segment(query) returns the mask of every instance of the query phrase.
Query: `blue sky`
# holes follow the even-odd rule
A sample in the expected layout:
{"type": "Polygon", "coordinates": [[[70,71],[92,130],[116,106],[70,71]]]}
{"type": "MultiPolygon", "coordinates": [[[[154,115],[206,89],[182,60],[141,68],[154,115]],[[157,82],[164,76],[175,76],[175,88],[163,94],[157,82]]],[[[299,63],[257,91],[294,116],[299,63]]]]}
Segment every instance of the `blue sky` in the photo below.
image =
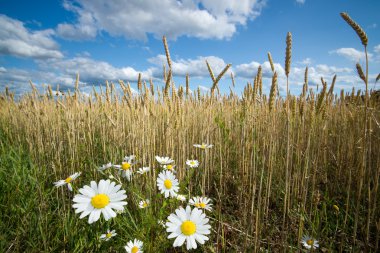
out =
{"type": "Polygon", "coordinates": [[[93,86],[98,87],[104,84],[106,80],[116,83],[119,79],[130,82],[135,89],[138,73],[142,73],[144,80],[152,79],[156,86],[162,85],[162,66],[166,63],[161,36],[167,36],[173,64],[174,82],[177,87],[185,82],[184,76],[189,72],[191,89],[201,88],[206,93],[212,84],[205,62],[207,58],[216,76],[229,62],[232,67],[220,84],[221,92],[228,92],[231,85],[230,72],[234,73],[236,80],[235,92],[240,94],[247,82],[251,82],[260,64],[264,69],[264,92],[269,91],[271,73],[266,52],[271,52],[279,78],[279,84],[282,95],[286,84],[284,74],[285,40],[287,32],[291,32],[293,39],[292,61],[290,77],[290,92],[298,96],[302,87],[304,68],[309,66],[309,83],[315,90],[322,77],[329,82],[337,74],[336,93],[340,90],[363,89],[363,85],[356,73],[355,65],[357,61],[364,67],[364,49],[355,33],[340,16],[339,12],[347,12],[366,32],[369,38],[368,49],[370,57],[370,88],[374,87],[374,80],[380,71],[380,19],[378,13],[380,1],[376,0],[242,0],[238,1],[222,0],[154,0],[106,1],[94,0],[56,1],[0,1],[0,91],[7,86],[18,95],[30,91],[29,79],[42,91],[49,84],[64,90],[73,89],[76,72],[80,74],[80,87],[83,92],[90,93],[93,86]]]}

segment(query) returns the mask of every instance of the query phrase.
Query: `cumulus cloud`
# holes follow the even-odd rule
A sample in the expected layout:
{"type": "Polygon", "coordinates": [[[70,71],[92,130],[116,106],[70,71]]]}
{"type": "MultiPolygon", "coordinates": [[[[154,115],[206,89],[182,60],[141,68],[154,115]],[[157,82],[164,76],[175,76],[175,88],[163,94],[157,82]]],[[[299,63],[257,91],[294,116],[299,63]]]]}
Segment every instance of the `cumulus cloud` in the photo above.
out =
{"type": "MultiPolygon", "coordinates": [[[[328,53],[333,54],[337,54],[346,58],[349,60],[356,62],[360,61],[361,60],[365,60],[365,53],[362,51],[357,50],[353,48],[341,48],[339,49],[333,50],[328,53]]],[[[372,56],[372,54],[368,53],[369,60],[372,56]]]]}
{"type": "Polygon", "coordinates": [[[374,52],[378,54],[380,54],[380,44],[374,47],[374,52]]]}
{"type": "MultiPolygon", "coordinates": [[[[212,69],[215,76],[217,76],[224,68],[228,64],[224,60],[218,57],[214,56],[200,56],[195,59],[180,59],[172,61],[172,70],[174,76],[179,76],[184,77],[187,73],[192,77],[209,77],[208,69],[206,64],[206,60],[207,60],[212,69]]],[[[158,55],[158,56],[148,59],[148,63],[149,62],[155,65],[160,68],[167,62],[165,55],[158,55]]],[[[155,77],[162,77],[160,71],[155,73],[155,77]]]]}
{"type": "Polygon", "coordinates": [[[39,59],[58,58],[62,58],[63,54],[58,50],[58,45],[51,37],[54,35],[54,31],[50,29],[44,30],[35,31],[31,31],[26,28],[22,22],[16,20],[4,15],[0,15],[0,55],[11,55],[19,57],[23,57],[39,59]]]}
{"type": "Polygon", "coordinates": [[[78,7],[73,5],[66,1],[65,1],[63,5],[66,10],[74,12],[78,14],[78,23],[74,24],[62,23],[58,25],[56,30],[58,35],[63,38],[69,40],[86,40],[95,38],[97,34],[97,30],[94,17],[91,13],[85,11],[78,7]]]}
{"type": "Polygon", "coordinates": [[[305,0],[296,0],[296,2],[300,4],[304,4],[305,2],[305,0]]]}
{"type": "MultiPolygon", "coordinates": [[[[107,62],[102,61],[98,61],[87,57],[73,57],[75,58],[60,60],[62,59],[54,59],[46,61],[38,61],[39,66],[43,69],[51,69],[55,71],[62,71],[66,75],[71,76],[75,76],[79,71],[81,79],[85,80],[88,82],[100,82],[102,83],[106,80],[118,80],[120,79],[130,81],[137,81],[140,72],[131,67],[116,67],[107,62]]],[[[141,72],[144,79],[149,79],[152,75],[152,71],[153,70],[149,69],[141,72]]]]}
{"type": "Polygon", "coordinates": [[[211,38],[222,39],[231,38],[237,29],[237,26],[246,24],[248,20],[252,20],[259,16],[262,8],[265,4],[266,0],[243,0],[239,1],[221,0],[134,0],[128,1],[118,0],[105,2],[101,0],[86,1],[84,0],[76,0],[73,2],[64,1],[64,7],[68,10],[74,12],[78,18],[77,22],[73,24],[66,23],[58,25],[57,31],[63,38],[74,39],[83,39],[94,38],[97,33],[104,31],[113,36],[123,36],[130,39],[139,39],[146,40],[148,34],[152,34],[158,37],[165,35],[169,38],[175,39],[180,36],[188,36],[206,39],[211,38]]]}
{"type": "MultiPolygon", "coordinates": [[[[257,73],[258,67],[261,66],[262,68],[262,74],[264,78],[271,78],[273,73],[272,72],[271,67],[269,61],[265,61],[264,63],[260,64],[259,62],[253,61],[252,62],[244,64],[237,65],[235,69],[236,76],[246,78],[253,78],[257,73]]],[[[285,75],[285,71],[282,66],[278,63],[274,63],[274,67],[279,76],[281,75],[285,75]]]]}
{"type": "Polygon", "coordinates": [[[201,91],[208,92],[210,92],[211,89],[205,86],[199,85],[198,86],[201,91]]]}

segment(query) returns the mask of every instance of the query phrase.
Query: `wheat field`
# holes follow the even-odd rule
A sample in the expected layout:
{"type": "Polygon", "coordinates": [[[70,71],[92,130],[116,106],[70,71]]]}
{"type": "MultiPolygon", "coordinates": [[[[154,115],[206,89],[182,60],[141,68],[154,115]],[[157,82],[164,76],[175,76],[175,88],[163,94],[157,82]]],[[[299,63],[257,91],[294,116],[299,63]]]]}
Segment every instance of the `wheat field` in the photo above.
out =
{"type": "MultiPolygon", "coordinates": [[[[213,84],[210,93],[203,94],[198,90],[190,91],[191,78],[187,76],[185,85],[176,87],[173,81],[169,48],[164,37],[164,46],[168,63],[164,76],[165,87],[160,87],[139,77],[137,94],[132,93],[129,83],[106,83],[106,90],[86,96],[78,88],[79,74],[74,91],[58,94],[49,86],[45,93],[39,93],[31,82],[32,91],[17,100],[9,89],[2,92],[0,100],[0,186],[1,196],[0,248],[4,252],[120,252],[128,239],[138,238],[144,242],[144,252],[186,252],[186,247],[175,247],[167,232],[157,221],[166,219],[177,207],[187,205],[174,199],[165,199],[156,187],[156,179],[161,169],[154,156],[167,156],[174,159],[181,192],[189,199],[194,196],[208,196],[213,202],[213,210],[207,213],[211,227],[210,239],[191,252],[292,252],[307,251],[300,242],[306,234],[319,241],[319,247],[313,252],[378,252],[380,235],[379,179],[380,175],[380,98],[378,92],[368,89],[368,63],[364,71],[358,66],[358,74],[367,88],[363,91],[334,91],[335,79],[329,84],[322,79],[319,91],[308,87],[306,68],[303,93],[278,97],[278,81],[274,66],[270,94],[262,94],[263,79],[260,68],[241,95],[232,91],[228,94],[220,93],[218,83],[231,65],[215,76],[210,65],[206,61],[213,84]],[[108,221],[101,219],[91,226],[74,212],[72,199],[78,188],[94,180],[110,178],[121,184],[128,197],[126,211],[108,221]],[[146,166],[152,169],[146,176],[135,174],[130,182],[111,169],[99,172],[98,168],[106,163],[120,164],[126,155],[136,155],[139,162],[136,168],[146,166]],[[55,188],[53,182],[80,171],[82,175],[73,182],[74,192],[69,192],[66,187],[55,188]],[[109,242],[101,242],[98,237],[108,228],[116,229],[118,235],[109,242]],[[198,168],[188,169],[185,162],[194,158],[200,163],[198,168]],[[202,143],[213,144],[211,149],[197,149],[192,145],[202,143]],[[151,204],[149,208],[139,209],[139,201],[149,199],[151,204]],[[123,93],[117,92],[116,86],[122,89],[123,93]]],[[[291,34],[287,33],[285,68],[287,76],[291,75],[291,34]]],[[[366,34],[344,13],[343,18],[354,28],[366,49],[366,34]]],[[[239,85],[231,75],[231,85],[239,85]]]]}

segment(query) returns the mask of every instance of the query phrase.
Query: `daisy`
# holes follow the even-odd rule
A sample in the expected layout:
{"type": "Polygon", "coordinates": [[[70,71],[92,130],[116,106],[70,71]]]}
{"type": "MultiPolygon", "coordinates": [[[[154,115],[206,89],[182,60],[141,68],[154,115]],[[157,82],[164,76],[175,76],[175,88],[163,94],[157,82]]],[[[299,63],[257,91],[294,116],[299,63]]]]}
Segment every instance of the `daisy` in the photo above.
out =
{"type": "Polygon", "coordinates": [[[144,208],[148,207],[150,203],[150,202],[147,198],[146,200],[140,201],[139,204],[139,208],[143,209],[144,208]]]}
{"type": "Polygon", "coordinates": [[[170,164],[174,162],[174,160],[168,157],[164,157],[156,156],[155,157],[158,163],[162,164],[160,165],[165,165],[170,164]]]}
{"type": "Polygon", "coordinates": [[[163,169],[166,170],[167,170],[171,171],[175,173],[175,169],[176,165],[173,165],[169,164],[167,165],[163,165],[163,169]]]}
{"type": "Polygon", "coordinates": [[[111,230],[107,230],[107,233],[106,234],[102,234],[100,237],[101,240],[108,241],[113,237],[117,235],[118,234],[114,231],[116,230],[109,231],[111,230]]]}
{"type": "Polygon", "coordinates": [[[79,218],[81,219],[89,215],[88,223],[90,224],[97,221],[100,217],[101,212],[106,221],[117,216],[113,209],[123,211],[127,202],[122,200],[126,199],[125,190],[120,190],[121,185],[116,185],[116,183],[109,180],[100,180],[98,184],[92,180],[90,186],[86,185],[83,188],[79,189],[80,194],[75,195],[73,199],[73,208],[76,208],[75,213],[81,213],[79,218]]]}
{"type": "Polygon", "coordinates": [[[302,238],[301,242],[305,248],[309,249],[314,248],[312,249],[316,249],[320,246],[319,245],[318,241],[311,237],[306,235],[305,234],[302,238]]]}
{"type": "Polygon", "coordinates": [[[176,197],[176,199],[182,201],[180,202],[185,202],[186,200],[186,196],[181,194],[177,194],[176,197]]]}
{"type": "Polygon", "coordinates": [[[179,189],[179,183],[174,174],[170,171],[164,170],[166,171],[162,171],[158,176],[157,181],[157,185],[162,194],[165,194],[165,198],[168,198],[169,196],[174,197],[176,196],[179,189]]]}
{"type": "Polygon", "coordinates": [[[136,162],[133,161],[135,157],[134,155],[130,155],[132,156],[128,156],[124,157],[124,159],[121,165],[114,165],[115,168],[119,169],[122,176],[123,177],[127,178],[128,181],[131,181],[131,178],[133,174],[132,167],[136,162]]]}
{"type": "Polygon", "coordinates": [[[191,168],[197,168],[199,166],[199,162],[196,160],[188,160],[186,161],[186,165],[187,165],[191,168]]]}
{"type": "Polygon", "coordinates": [[[139,240],[135,239],[134,240],[133,242],[132,240],[127,243],[127,246],[124,247],[127,252],[130,253],[142,253],[143,242],[139,240]]]}
{"type": "Polygon", "coordinates": [[[137,173],[141,174],[145,174],[149,172],[150,171],[150,167],[141,167],[143,168],[139,168],[137,172],[137,173]]]}
{"type": "Polygon", "coordinates": [[[110,162],[106,164],[105,164],[98,168],[98,171],[103,171],[112,167],[113,166],[111,162],[110,162]]]}
{"type": "Polygon", "coordinates": [[[169,220],[166,224],[167,232],[171,233],[168,237],[169,239],[176,238],[173,244],[173,248],[182,246],[186,239],[186,246],[187,250],[196,249],[197,245],[196,240],[199,244],[203,244],[209,239],[206,235],[210,234],[210,230],[211,226],[208,224],[209,220],[204,213],[200,210],[196,208],[192,209],[187,205],[186,210],[182,207],[175,210],[175,214],[173,213],[168,216],[168,220],[169,220]]]}
{"type": "Polygon", "coordinates": [[[210,199],[206,197],[193,197],[190,201],[189,199],[189,204],[201,209],[206,209],[204,210],[212,211],[212,206],[211,199],[210,199]]]}
{"type": "Polygon", "coordinates": [[[56,182],[54,182],[54,185],[57,187],[63,186],[63,185],[67,184],[69,190],[72,191],[72,187],[71,182],[81,175],[81,172],[78,172],[73,174],[67,178],[63,180],[60,180],[56,182]]]}
{"type": "MultiPolygon", "coordinates": [[[[136,159],[136,156],[135,155],[131,155],[129,156],[125,156],[123,160],[123,161],[127,162],[131,162],[136,159]]],[[[137,162],[135,161],[134,161],[135,163],[137,162]]]]}
{"type": "Polygon", "coordinates": [[[197,148],[206,149],[212,148],[214,146],[210,144],[201,143],[203,144],[194,144],[193,146],[197,148]]]}

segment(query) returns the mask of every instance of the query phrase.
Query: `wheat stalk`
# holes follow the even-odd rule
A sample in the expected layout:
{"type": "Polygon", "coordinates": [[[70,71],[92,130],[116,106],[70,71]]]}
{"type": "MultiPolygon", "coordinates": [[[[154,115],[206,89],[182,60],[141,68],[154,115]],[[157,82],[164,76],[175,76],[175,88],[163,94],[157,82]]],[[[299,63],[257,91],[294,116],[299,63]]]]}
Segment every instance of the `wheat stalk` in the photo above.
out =
{"type": "Polygon", "coordinates": [[[361,41],[364,46],[367,46],[368,42],[368,38],[366,34],[362,28],[353,20],[351,18],[347,13],[343,12],[339,14],[341,15],[341,17],[350,25],[357,34],[359,37],[361,41]]]}
{"type": "Polygon", "coordinates": [[[270,91],[269,100],[269,110],[272,111],[274,107],[277,85],[277,74],[275,71],[272,78],[272,83],[270,91]]]}
{"type": "Polygon", "coordinates": [[[270,52],[267,53],[269,62],[271,67],[272,72],[274,73],[275,71],[273,62],[270,52]]]}
{"type": "Polygon", "coordinates": [[[360,78],[366,83],[366,78],[362,69],[361,65],[358,63],[356,65],[357,72],[360,78]]]}

